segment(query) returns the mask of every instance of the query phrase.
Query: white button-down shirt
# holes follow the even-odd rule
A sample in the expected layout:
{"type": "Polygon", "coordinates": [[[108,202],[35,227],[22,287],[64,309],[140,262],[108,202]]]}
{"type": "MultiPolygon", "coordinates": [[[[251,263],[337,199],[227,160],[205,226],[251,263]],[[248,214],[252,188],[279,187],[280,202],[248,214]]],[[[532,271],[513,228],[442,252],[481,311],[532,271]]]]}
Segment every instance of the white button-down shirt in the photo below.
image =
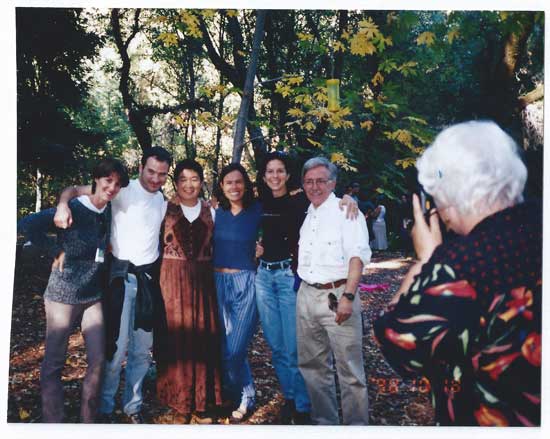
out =
{"type": "Polygon", "coordinates": [[[311,203],[300,231],[298,266],[298,273],[301,279],[308,283],[327,283],[348,277],[349,262],[352,257],[359,257],[365,266],[370,262],[371,252],[367,227],[365,218],[360,213],[356,220],[346,219],[346,211],[339,208],[339,199],[332,192],[328,199],[316,209],[311,203]]]}

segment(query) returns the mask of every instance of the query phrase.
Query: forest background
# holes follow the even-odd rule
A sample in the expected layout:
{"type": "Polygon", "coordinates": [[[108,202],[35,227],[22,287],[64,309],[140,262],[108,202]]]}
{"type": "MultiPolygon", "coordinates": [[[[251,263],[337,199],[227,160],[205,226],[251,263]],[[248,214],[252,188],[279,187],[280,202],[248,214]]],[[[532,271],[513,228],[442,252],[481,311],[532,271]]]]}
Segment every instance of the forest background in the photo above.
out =
{"type": "MultiPolygon", "coordinates": [[[[113,155],[123,158],[136,176],[139,154],[151,144],[160,144],[173,151],[176,158],[195,157],[207,168],[207,197],[220,168],[237,157],[254,174],[258,159],[266,150],[283,149],[295,157],[296,170],[311,155],[325,154],[342,168],[338,190],[349,181],[361,182],[364,200],[383,194],[391,201],[414,185],[413,161],[441,128],[452,123],[475,118],[492,118],[511,134],[523,148],[530,175],[528,195],[542,196],[544,55],[544,16],[543,12],[469,11],[363,11],[281,10],[266,12],[262,31],[257,31],[257,10],[142,9],[136,22],[136,9],[122,9],[114,14],[112,9],[57,10],[49,8],[29,19],[38,10],[17,14],[17,30],[5,36],[2,30],[2,39],[10,48],[2,82],[12,88],[17,78],[17,110],[11,94],[7,96],[7,131],[13,132],[17,118],[17,217],[53,205],[60,187],[89,182],[88,172],[100,156],[113,155]],[[332,112],[327,109],[326,79],[340,79],[340,108],[332,112]],[[236,123],[239,113],[246,116],[245,131],[236,123]],[[251,92],[245,88],[248,72],[254,79],[251,92]],[[255,54],[258,60],[253,75],[250,66],[255,54]]],[[[9,263],[2,271],[2,278],[13,278],[13,254],[7,254],[9,263]]],[[[14,221],[4,230],[10,242],[15,235],[14,221]]],[[[8,351],[6,342],[2,367],[7,378],[8,351]]],[[[13,216],[14,197],[8,195],[8,217],[13,216]]],[[[8,134],[5,147],[12,149],[14,142],[8,134]]],[[[495,6],[505,10],[507,2],[495,6]]],[[[521,2],[522,9],[533,2],[521,2]]],[[[0,412],[5,413],[5,398],[0,412]]]]}
{"type": "Polygon", "coordinates": [[[253,176],[262,156],[270,150],[286,150],[296,165],[295,178],[303,161],[314,155],[325,155],[342,169],[338,189],[352,181],[360,182],[364,201],[383,195],[389,203],[414,188],[414,161],[440,129],[452,123],[472,119],[493,119],[514,137],[523,148],[530,175],[528,194],[542,195],[542,169],[544,12],[458,11],[307,10],[20,8],[16,10],[17,100],[17,217],[54,205],[61,187],[89,182],[89,171],[99,158],[107,155],[122,158],[136,176],[141,152],[153,145],[165,146],[177,159],[194,158],[206,169],[205,197],[210,195],[220,168],[232,161],[242,162],[253,176]],[[338,100],[330,100],[329,78],[339,80],[338,100]]]}

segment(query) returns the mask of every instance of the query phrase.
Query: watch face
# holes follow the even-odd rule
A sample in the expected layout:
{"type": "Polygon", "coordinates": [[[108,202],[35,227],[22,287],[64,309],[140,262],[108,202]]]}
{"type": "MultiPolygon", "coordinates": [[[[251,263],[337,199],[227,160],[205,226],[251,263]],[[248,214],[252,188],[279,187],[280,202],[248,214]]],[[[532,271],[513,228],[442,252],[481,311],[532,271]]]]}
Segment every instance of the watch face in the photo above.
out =
{"type": "Polygon", "coordinates": [[[355,295],[351,293],[346,293],[348,292],[344,293],[343,292],[343,296],[347,298],[348,300],[353,301],[355,297],[355,295]]]}

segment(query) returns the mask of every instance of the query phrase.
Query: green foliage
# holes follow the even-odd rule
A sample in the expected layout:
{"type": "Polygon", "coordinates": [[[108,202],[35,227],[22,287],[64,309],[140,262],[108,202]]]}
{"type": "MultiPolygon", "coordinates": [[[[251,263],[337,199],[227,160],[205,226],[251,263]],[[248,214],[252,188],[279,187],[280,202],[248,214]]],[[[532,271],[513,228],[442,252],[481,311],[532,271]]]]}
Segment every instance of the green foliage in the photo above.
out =
{"type": "Polygon", "coordinates": [[[37,8],[16,8],[17,85],[18,162],[20,180],[26,183],[19,186],[18,203],[21,208],[30,209],[26,201],[31,198],[27,192],[38,168],[44,175],[61,174],[69,174],[79,172],[75,166],[78,146],[84,144],[94,145],[100,140],[94,134],[81,129],[73,123],[70,112],[80,107],[87,91],[86,70],[83,60],[94,56],[101,40],[97,35],[84,31],[85,22],[79,9],[37,8]]]}
{"type": "MultiPolygon", "coordinates": [[[[463,11],[383,11],[271,10],[268,15],[255,88],[256,118],[250,125],[261,129],[269,148],[289,150],[299,164],[312,155],[323,154],[341,166],[341,183],[357,179],[370,198],[382,193],[391,200],[407,190],[414,161],[443,126],[466,119],[509,116],[504,127],[513,131],[520,121],[512,104],[519,93],[527,93],[543,80],[544,13],[525,12],[463,11]],[[527,38],[509,84],[497,81],[505,43],[520,34],[527,38]],[[340,78],[340,109],[327,111],[326,79],[340,78]]],[[[110,31],[101,13],[89,11],[89,16],[98,16],[95,36],[85,29],[81,14],[76,10],[18,10],[18,115],[21,201],[20,206],[28,209],[32,204],[33,177],[38,165],[57,177],[44,179],[46,199],[58,183],[80,178],[79,171],[104,154],[123,156],[140,149],[128,124],[118,88],[118,58],[102,56],[90,75],[81,59],[93,56],[99,43],[108,50],[113,43],[97,36],[110,31]],[[51,39],[52,23],[56,23],[62,38],[51,39]]],[[[141,12],[138,31],[131,47],[131,92],[140,105],[175,105],[202,96],[210,105],[204,110],[184,110],[152,115],[146,119],[155,142],[169,147],[176,159],[195,154],[207,169],[207,176],[227,160],[231,152],[223,148],[219,158],[215,149],[217,130],[221,131],[222,143],[229,144],[242,86],[230,75],[247,65],[254,26],[254,10],[148,9],[141,12]],[[213,68],[202,22],[226,68],[213,68]],[[221,119],[216,110],[221,101],[225,105],[221,119]]],[[[125,37],[132,33],[133,9],[121,14],[125,37]]],[[[246,151],[245,159],[254,170],[254,157],[246,151]]]]}

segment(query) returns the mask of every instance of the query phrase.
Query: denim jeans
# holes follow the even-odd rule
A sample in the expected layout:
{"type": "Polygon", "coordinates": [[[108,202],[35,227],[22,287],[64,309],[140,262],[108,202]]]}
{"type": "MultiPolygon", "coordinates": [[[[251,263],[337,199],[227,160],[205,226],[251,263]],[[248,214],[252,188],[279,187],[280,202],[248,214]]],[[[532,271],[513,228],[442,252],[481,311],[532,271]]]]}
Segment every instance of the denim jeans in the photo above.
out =
{"type": "Polygon", "coordinates": [[[294,274],[290,268],[284,269],[270,270],[259,266],[256,277],[256,301],[264,335],[272,353],[272,362],[279,380],[284,398],[294,400],[298,412],[310,412],[310,402],[305,383],[297,365],[296,320],[296,293],[294,289],[294,274]]]}
{"type": "Polygon", "coordinates": [[[225,397],[249,409],[253,408],[255,404],[255,390],[250,367],[247,357],[247,349],[255,331],[258,319],[255,298],[254,279],[255,275],[254,271],[244,270],[236,273],[229,273],[215,272],[215,278],[220,322],[222,337],[222,358],[223,382],[225,397]]]}
{"type": "Polygon", "coordinates": [[[42,422],[62,422],[64,417],[63,386],[61,379],[61,373],[65,363],[69,337],[80,320],[81,328],[86,348],[87,363],[86,374],[82,384],[82,390],[80,416],[81,422],[93,423],[96,416],[101,377],[103,371],[105,342],[102,306],[100,300],[92,303],[70,305],[45,299],[46,326],[45,354],[41,367],[40,378],[42,406],[42,422]]]}
{"type": "Polygon", "coordinates": [[[137,281],[135,275],[128,273],[128,279],[125,283],[125,295],[121,317],[120,332],[116,343],[117,349],[112,360],[106,362],[104,376],[101,399],[100,412],[104,414],[109,414],[113,412],[115,403],[114,399],[118,389],[123,360],[127,357],[127,363],[125,369],[125,387],[122,400],[124,414],[130,415],[140,412],[143,400],[142,393],[143,381],[151,363],[151,350],[153,342],[153,333],[141,329],[133,330],[137,289],[137,281]]]}

